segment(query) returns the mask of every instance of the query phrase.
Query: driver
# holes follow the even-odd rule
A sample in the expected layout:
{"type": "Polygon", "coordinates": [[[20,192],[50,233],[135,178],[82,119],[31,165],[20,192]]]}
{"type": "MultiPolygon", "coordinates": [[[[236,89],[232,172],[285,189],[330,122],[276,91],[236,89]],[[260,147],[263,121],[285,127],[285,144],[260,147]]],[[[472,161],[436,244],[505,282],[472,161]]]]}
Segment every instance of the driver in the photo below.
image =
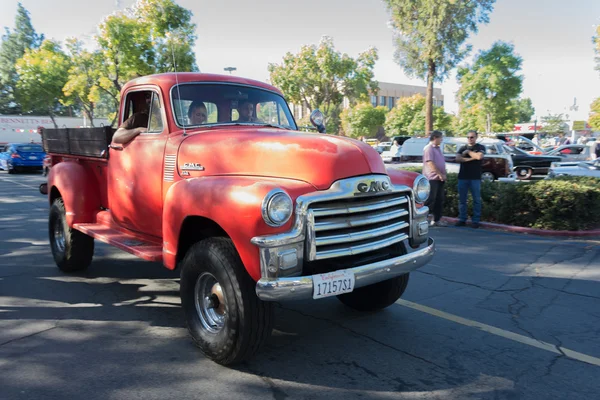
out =
{"type": "Polygon", "coordinates": [[[258,122],[258,121],[254,115],[254,104],[249,101],[245,100],[247,101],[243,101],[238,107],[237,110],[239,114],[239,119],[235,122],[258,122]]]}

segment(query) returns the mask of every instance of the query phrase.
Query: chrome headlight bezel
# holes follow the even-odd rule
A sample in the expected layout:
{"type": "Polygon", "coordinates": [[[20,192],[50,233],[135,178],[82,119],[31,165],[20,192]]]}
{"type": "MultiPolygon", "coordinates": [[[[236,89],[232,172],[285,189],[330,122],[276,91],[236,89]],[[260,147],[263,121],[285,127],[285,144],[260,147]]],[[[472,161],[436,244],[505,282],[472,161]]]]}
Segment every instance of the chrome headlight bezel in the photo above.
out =
{"type": "Polygon", "coordinates": [[[280,227],[287,223],[293,214],[294,209],[294,205],[292,200],[288,193],[281,189],[277,188],[267,193],[262,202],[261,211],[264,222],[271,227],[280,227]],[[272,207],[287,203],[287,209],[282,217],[279,218],[274,215],[274,211],[272,207]],[[277,203],[282,202],[284,203],[277,203]]]}
{"type": "Polygon", "coordinates": [[[430,194],[430,190],[431,190],[429,181],[424,175],[420,175],[414,180],[413,187],[413,191],[416,203],[424,204],[427,200],[430,194]],[[426,193],[423,195],[423,191],[426,193]]]}

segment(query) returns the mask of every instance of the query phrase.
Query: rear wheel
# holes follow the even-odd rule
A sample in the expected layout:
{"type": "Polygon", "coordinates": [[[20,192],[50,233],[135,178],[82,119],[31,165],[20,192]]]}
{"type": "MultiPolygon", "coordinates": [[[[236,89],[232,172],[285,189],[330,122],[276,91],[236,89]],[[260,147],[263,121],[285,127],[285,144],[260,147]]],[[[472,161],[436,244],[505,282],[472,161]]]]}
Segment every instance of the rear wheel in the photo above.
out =
{"type": "Polygon", "coordinates": [[[352,292],[337,296],[340,301],[347,306],[360,311],[373,311],[382,309],[391,305],[397,301],[403,294],[407,286],[409,278],[409,273],[404,274],[404,275],[374,284],[356,289],[352,292]]]}
{"type": "Polygon", "coordinates": [[[68,226],[66,219],[65,205],[61,197],[54,201],[50,210],[49,219],[49,238],[53,256],[56,263],[60,270],[64,272],[73,272],[86,269],[92,261],[94,250],[94,239],[68,226]]]}
{"type": "Polygon", "coordinates": [[[246,271],[230,239],[222,238],[210,238],[197,243],[190,248],[182,262],[180,295],[188,329],[195,343],[207,357],[222,365],[231,365],[244,361],[255,354],[271,334],[274,316],[272,303],[260,301],[255,292],[255,283],[246,271]]]}
{"type": "Polygon", "coordinates": [[[494,174],[490,172],[483,172],[481,176],[481,179],[484,181],[494,181],[496,178],[494,174]]]}
{"type": "Polygon", "coordinates": [[[533,174],[533,172],[532,168],[526,167],[518,167],[516,171],[518,179],[523,180],[525,180],[530,179],[533,174]]]}

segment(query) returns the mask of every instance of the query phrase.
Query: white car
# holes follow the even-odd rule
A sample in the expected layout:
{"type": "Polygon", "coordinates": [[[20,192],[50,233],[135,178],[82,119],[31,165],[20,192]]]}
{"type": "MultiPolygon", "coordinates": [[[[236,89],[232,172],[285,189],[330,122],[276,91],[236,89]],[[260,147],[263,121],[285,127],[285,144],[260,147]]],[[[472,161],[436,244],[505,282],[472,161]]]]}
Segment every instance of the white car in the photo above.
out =
{"type": "Polygon", "coordinates": [[[551,179],[560,176],[587,176],[600,178],[600,158],[592,161],[576,162],[552,163],[547,176],[546,179],[551,179]]]}
{"type": "Polygon", "coordinates": [[[389,145],[391,146],[387,146],[383,147],[383,152],[380,154],[384,162],[384,163],[388,163],[400,161],[401,153],[402,146],[396,147],[389,145]]]}
{"type": "Polygon", "coordinates": [[[563,157],[565,160],[570,161],[580,160],[581,161],[588,160],[592,159],[592,149],[590,146],[583,144],[571,144],[569,145],[564,145],[557,147],[557,148],[547,152],[546,155],[559,156],[563,157]]]}

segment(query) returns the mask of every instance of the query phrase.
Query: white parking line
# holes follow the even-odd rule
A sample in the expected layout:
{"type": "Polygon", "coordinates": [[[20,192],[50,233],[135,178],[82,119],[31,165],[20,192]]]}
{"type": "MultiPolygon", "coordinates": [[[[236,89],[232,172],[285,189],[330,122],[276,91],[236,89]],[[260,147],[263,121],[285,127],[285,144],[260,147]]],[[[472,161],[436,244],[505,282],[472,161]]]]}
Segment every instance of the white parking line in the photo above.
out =
{"type": "Polygon", "coordinates": [[[38,187],[37,187],[26,185],[22,183],[6,178],[5,178],[0,179],[0,180],[13,183],[18,185],[26,187],[32,189],[38,189],[38,187]]]}
{"type": "Polygon", "coordinates": [[[501,329],[485,324],[467,319],[432,308],[405,300],[400,299],[396,303],[403,306],[451,321],[467,326],[473,327],[498,336],[561,355],[561,354],[569,358],[596,366],[600,366],[600,358],[598,358],[574,351],[569,349],[512,332],[501,329]]]}

